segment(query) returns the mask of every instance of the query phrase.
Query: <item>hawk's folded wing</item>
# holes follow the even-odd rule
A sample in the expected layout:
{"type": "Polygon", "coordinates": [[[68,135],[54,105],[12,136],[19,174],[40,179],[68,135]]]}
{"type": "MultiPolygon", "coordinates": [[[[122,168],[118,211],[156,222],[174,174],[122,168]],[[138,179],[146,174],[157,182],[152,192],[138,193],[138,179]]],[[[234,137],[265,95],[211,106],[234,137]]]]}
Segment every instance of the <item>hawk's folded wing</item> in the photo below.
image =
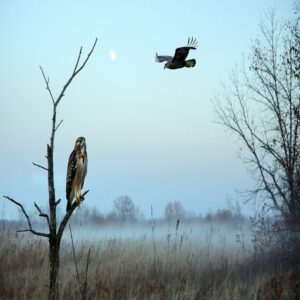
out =
{"type": "Polygon", "coordinates": [[[66,197],[68,201],[69,202],[73,200],[74,199],[69,199],[72,191],[72,187],[73,181],[76,173],[77,163],[76,156],[76,152],[77,151],[73,150],[70,155],[68,163],[67,173],[66,182],[66,197]]]}

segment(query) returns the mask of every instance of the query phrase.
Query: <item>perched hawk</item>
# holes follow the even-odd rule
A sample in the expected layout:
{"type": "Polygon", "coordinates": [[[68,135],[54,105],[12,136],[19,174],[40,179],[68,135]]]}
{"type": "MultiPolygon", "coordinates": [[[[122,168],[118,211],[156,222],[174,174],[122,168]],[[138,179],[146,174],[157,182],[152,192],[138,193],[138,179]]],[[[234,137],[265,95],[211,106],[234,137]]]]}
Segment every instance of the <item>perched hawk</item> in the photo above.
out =
{"type": "Polygon", "coordinates": [[[189,53],[190,48],[191,49],[195,50],[197,47],[197,40],[192,37],[193,38],[188,38],[188,41],[187,46],[181,47],[176,49],[174,57],[170,56],[160,56],[156,53],[155,61],[160,63],[166,61],[167,61],[164,66],[164,70],[165,68],[172,69],[176,69],[186,67],[193,67],[197,64],[195,59],[186,60],[187,57],[189,53]]]}
{"type": "Polygon", "coordinates": [[[72,205],[74,198],[76,202],[79,205],[82,198],[81,194],[81,190],[84,184],[85,177],[87,172],[87,167],[88,161],[86,149],[86,143],[84,137],[78,137],[75,143],[74,149],[71,153],[69,158],[67,171],[66,184],[66,188],[67,208],[67,212],[72,205]]]}

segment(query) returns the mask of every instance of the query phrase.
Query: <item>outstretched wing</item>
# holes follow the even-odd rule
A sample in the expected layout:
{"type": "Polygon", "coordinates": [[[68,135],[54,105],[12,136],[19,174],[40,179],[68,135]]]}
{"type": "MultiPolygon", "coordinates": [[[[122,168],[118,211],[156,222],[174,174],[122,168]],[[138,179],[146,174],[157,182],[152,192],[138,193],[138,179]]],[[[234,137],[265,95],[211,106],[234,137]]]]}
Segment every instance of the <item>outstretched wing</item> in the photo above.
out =
{"type": "Polygon", "coordinates": [[[175,62],[185,61],[189,53],[190,48],[191,49],[195,50],[197,47],[197,43],[196,39],[192,37],[193,38],[188,38],[188,41],[187,46],[181,47],[176,49],[174,57],[172,61],[175,62]]]}
{"type": "Polygon", "coordinates": [[[160,63],[166,61],[172,61],[173,57],[171,56],[159,56],[156,52],[155,61],[160,63]]]}
{"type": "Polygon", "coordinates": [[[70,199],[70,195],[72,191],[72,186],[75,175],[76,174],[77,166],[76,152],[77,151],[73,150],[70,155],[68,163],[67,173],[66,182],[66,197],[69,203],[73,199],[70,199]]]}

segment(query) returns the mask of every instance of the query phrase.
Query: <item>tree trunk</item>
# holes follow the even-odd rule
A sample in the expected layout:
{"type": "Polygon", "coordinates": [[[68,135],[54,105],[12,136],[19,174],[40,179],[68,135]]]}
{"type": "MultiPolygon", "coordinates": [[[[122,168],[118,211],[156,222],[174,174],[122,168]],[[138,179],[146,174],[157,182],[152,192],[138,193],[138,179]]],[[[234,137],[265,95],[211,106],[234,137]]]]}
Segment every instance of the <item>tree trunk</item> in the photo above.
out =
{"type": "Polygon", "coordinates": [[[58,282],[59,262],[59,256],[60,240],[55,237],[54,239],[53,237],[49,239],[49,251],[50,269],[49,280],[50,278],[49,298],[49,300],[57,300],[59,299],[58,288],[58,282]]]}
{"type": "MultiPolygon", "coordinates": [[[[55,194],[54,173],[54,148],[55,134],[63,119],[56,125],[56,110],[68,87],[77,74],[83,69],[95,48],[97,41],[97,37],[92,47],[85,60],[81,64],[80,62],[82,51],[82,46],[80,49],[73,72],[61,91],[57,99],[54,98],[49,84],[49,78],[46,77],[42,67],[40,67],[45,83],[53,104],[52,125],[50,140],[50,144],[47,144],[47,153],[46,157],[48,164],[47,168],[33,162],[34,165],[47,171],[48,177],[49,212],[49,214],[43,212],[35,202],[34,204],[39,213],[40,217],[46,218],[49,230],[49,233],[40,232],[33,229],[30,218],[22,204],[7,196],[2,196],[19,207],[27,220],[28,229],[20,230],[16,232],[30,232],[35,235],[47,238],[49,241],[49,260],[50,264],[49,271],[49,292],[48,296],[49,300],[58,300],[59,298],[58,280],[59,266],[59,252],[61,239],[66,225],[77,205],[75,202],[66,213],[57,232],[57,222],[56,209],[61,200],[61,199],[56,200],[55,194]]],[[[81,195],[81,199],[83,202],[85,194],[89,191],[87,191],[81,195]]]]}

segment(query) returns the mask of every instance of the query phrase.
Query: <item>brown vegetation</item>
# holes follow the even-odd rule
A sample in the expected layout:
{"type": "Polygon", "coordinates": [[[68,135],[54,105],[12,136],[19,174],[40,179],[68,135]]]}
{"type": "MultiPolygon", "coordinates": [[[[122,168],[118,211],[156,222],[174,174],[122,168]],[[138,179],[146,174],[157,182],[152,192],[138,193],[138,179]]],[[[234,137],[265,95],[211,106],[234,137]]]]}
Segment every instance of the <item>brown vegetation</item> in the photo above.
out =
{"type": "MultiPolygon", "coordinates": [[[[175,233],[169,235],[164,239],[156,239],[152,236],[147,236],[135,239],[102,239],[81,243],[75,242],[79,277],[83,278],[88,251],[91,247],[91,261],[87,278],[87,299],[254,299],[296,299],[300,292],[299,273],[295,271],[286,271],[278,258],[277,253],[272,256],[257,256],[249,253],[244,247],[227,249],[222,245],[218,247],[211,242],[213,235],[219,233],[209,229],[205,244],[194,243],[189,236],[177,235],[178,227],[175,233]]],[[[48,247],[46,241],[32,238],[25,234],[17,234],[7,231],[1,231],[0,258],[0,299],[43,299],[47,297],[48,289],[48,274],[49,270],[48,247]]],[[[70,241],[64,241],[61,246],[60,260],[61,264],[61,270],[59,277],[60,295],[61,299],[80,299],[80,289],[77,278],[70,241]]]]}

